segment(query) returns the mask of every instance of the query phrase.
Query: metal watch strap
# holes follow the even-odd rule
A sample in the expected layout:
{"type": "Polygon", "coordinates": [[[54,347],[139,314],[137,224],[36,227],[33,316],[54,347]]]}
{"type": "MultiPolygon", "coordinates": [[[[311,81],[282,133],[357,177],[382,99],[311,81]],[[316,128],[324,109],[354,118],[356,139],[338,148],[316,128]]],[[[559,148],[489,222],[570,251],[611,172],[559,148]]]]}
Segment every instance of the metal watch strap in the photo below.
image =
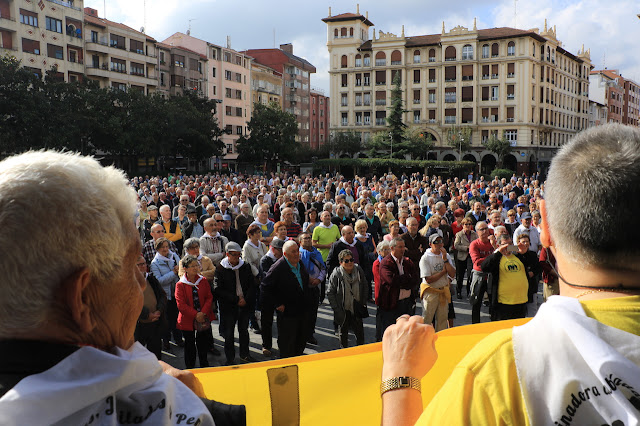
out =
{"type": "Polygon", "coordinates": [[[421,392],[421,381],[413,377],[405,376],[403,377],[395,377],[387,379],[381,382],[380,389],[381,395],[388,391],[397,389],[406,388],[411,388],[421,392]]]}

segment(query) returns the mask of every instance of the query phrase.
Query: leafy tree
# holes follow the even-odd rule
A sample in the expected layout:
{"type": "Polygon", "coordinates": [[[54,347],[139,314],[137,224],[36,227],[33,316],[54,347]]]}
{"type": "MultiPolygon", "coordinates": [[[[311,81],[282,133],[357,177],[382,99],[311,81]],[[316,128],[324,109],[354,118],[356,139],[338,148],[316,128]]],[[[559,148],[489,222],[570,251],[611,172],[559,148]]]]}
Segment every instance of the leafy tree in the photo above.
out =
{"type": "Polygon", "coordinates": [[[387,122],[390,136],[394,144],[399,144],[403,141],[405,128],[407,127],[403,120],[403,114],[409,111],[404,109],[402,97],[403,92],[401,88],[400,72],[397,72],[393,81],[394,87],[391,93],[391,106],[388,108],[390,112],[387,118],[387,122]]]}
{"type": "Polygon", "coordinates": [[[327,143],[323,145],[323,157],[330,157],[330,153],[336,156],[347,154],[351,157],[362,150],[361,135],[350,130],[345,132],[338,132],[334,133],[327,143]]]}
{"type": "Polygon", "coordinates": [[[502,168],[506,156],[511,153],[512,149],[510,142],[505,138],[498,138],[493,135],[487,140],[486,145],[487,149],[491,151],[497,155],[499,160],[498,168],[502,168]]]}
{"type": "Polygon", "coordinates": [[[434,143],[431,134],[425,134],[424,131],[416,127],[408,128],[405,129],[403,136],[403,141],[399,144],[398,153],[404,156],[409,155],[412,160],[426,160],[429,151],[433,149],[434,143]]]}
{"type": "Polygon", "coordinates": [[[471,137],[472,131],[470,127],[454,126],[447,130],[446,135],[446,140],[448,145],[455,149],[459,151],[460,161],[462,158],[462,153],[470,151],[471,143],[471,137]]]}
{"type": "Polygon", "coordinates": [[[249,138],[241,137],[237,142],[237,149],[240,161],[251,162],[264,162],[267,170],[271,169],[274,162],[279,161],[294,161],[297,150],[297,145],[295,138],[298,132],[298,125],[294,115],[282,110],[277,102],[272,102],[267,105],[256,103],[248,127],[250,134],[249,138]]]}

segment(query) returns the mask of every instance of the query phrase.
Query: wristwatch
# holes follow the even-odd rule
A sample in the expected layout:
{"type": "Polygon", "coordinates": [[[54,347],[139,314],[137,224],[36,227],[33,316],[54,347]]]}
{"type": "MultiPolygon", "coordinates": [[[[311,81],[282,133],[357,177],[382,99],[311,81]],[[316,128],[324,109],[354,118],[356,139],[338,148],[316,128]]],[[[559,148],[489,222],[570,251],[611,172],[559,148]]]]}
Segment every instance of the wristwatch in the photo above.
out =
{"type": "Polygon", "coordinates": [[[404,388],[411,388],[421,392],[421,381],[413,377],[406,376],[402,377],[395,377],[387,379],[381,382],[380,389],[381,396],[388,391],[404,388]]]}

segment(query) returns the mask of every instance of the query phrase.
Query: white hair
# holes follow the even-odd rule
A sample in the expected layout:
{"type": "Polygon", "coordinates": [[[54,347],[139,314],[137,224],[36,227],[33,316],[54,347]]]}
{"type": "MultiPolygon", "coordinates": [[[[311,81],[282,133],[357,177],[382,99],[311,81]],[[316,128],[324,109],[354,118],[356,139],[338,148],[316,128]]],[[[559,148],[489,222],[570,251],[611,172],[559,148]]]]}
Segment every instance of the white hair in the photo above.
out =
{"type": "Polygon", "coordinates": [[[0,269],[3,273],[0,288],[2,295],[0,299],[0,338],[12,336],[17,332],[38,328],[48,317],[61,282],[77,271],[86,268],[90,271],[92,281],[103,285],[119,274],[127,250],[131,247],[133,218],[136,207],[136,193],[128,184],[124,173],[113,167],[103,167],[95,159],[77,154],[48,151],[37,151],[10,157],[0,163],[0,251],[0,269]],[[33,205],[33,199],[38,199],[37,209],[33,205]]]}
{"type": "Polygon", "coordinates": [[[295,241],[291,240],[289,240],[285,242],[282,249],[283,251],[283,253],[287,253],[291,251],[290,249],[293,247],[295,247],[295,251],[297,251],[299,250],[298,245],[295,241]]]}

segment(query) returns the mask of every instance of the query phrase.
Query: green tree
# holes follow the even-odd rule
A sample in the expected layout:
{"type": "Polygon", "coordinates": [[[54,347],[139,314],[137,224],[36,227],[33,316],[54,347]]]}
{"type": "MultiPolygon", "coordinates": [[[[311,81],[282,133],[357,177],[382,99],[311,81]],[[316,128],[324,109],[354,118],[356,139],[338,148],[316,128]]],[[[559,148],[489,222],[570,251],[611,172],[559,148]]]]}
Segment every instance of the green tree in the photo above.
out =
{"type": "Polygon", "coordinates": [[[459,152],[459,160],[462,160],[462,153],[469,151],[471,146],[471,137],[472,131],[470,127],[454,126],[447,130],[446,134],[446,138],[447,144],[459,152]]]}
{"type": "MultiPolygon", "coordinates": [[[[433,149],[434,143],[431,134],[427,133],[425,137],[425,132],[417,127],[406,127],[403,134],[403,139],[398,148],[398,153],[402,156],[406,158],[407,154],[413,160],[426,160],[429,151],[433,149]]],[[[394,153],[395,151],[395,145],[394,147],[394,153]]]]}
{"type": "Polygon", "coordinates": [[[282,110],[277,102],[272,102],[267,105],[255,102],[251,120],[248,124],[250,136],[246,138],[242,136],[237,142],[237,149],[239,156],[239,161],[264,163],[268,171],[271,169],[274,162],[281,161],[295,161],[297,146],[295,139],[298,132],[298,125],[294,115],[282,110]]]}
{"type": "Polygon", "coordinates": [[[491,151],[497,155],[499,161],[498,168],[502,168],[506,156],[511,153],[512,149],[510,142],[505,138],[497,138],[494,134],[487,140],[486,145],[487,149],[491,151]]]}
{"type": "Polygon", "coordinates": [[[345,132],[337,132],[332,135],[328,142],[324,145],[328,150],[328,154],[332,154],[335,156],[346,154],[352,157],[354,155],[362,150],[361,135],[352,131],[347,131],[345,132]]]}
{"type": "Polygon", "coordinates": [[[409,111],[404,109],[402,97],[403,92],[401,88],[400,72],[397,72],[393,81],[394,87],[391,93],[391,104],[389,108],[389,114],[387,118],[388,132],[389,132],[392,143],[398,146],[403,142],[406,125],[403,121],[403,114],[409,111]]]}

